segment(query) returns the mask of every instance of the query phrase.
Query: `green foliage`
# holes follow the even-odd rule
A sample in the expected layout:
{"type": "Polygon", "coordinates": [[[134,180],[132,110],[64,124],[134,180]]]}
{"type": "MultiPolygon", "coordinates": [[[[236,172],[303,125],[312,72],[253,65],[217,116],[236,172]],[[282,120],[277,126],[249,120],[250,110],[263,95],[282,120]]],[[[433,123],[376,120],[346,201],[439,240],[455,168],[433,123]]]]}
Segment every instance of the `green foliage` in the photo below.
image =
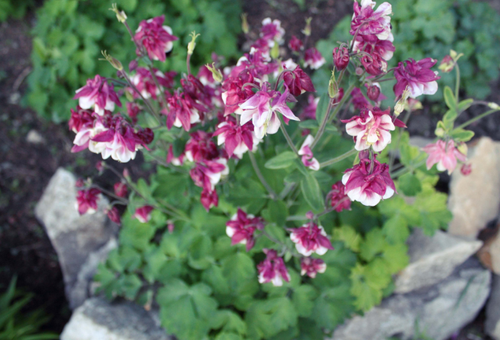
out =
{"type": "MultiPolygon", "coordinates": [[[[27,103],[42,116],[57,122],[66,121],[70,115],[70,109],[76,107],[76,102],[71,100],[74,95],[74,91],[84,85],[87,79],[92,78],[97,74],[104,76],[112,76],[114,71],[107,62],[99,61],[101,50],[106,50],[124,64],[135,57],[133,44],[125,27],[117,21],[114,13],[109,10],[112,2],[102,1],[53,0],[47,0],[37,13],[37,23],[33,30],[33,50],[32,55],[33,71],[28,78],[29,90],[27,97],[27,103]]],[[[186,47],[190,39],[189,35],[193,30],[201,34],[190,63],[195,67],[211,62],[211,53],[215,52],[228,58],[235,57],[237,49],[237,35],[240,29],[239,16],[241,9],[239,1],[223,0],[186,0],[182,1],[166,0],[147,0],[139,2],[135,0],[118,0],[116,5],[127,13],[129,26],[134,32],[140,21],[165,13],[165,24],[170,26],[179,40],[174,43],[174,48],[166,63],[154,65],[159,68],[185,72],[186,64],[186,47]]],[[[0,9],[3,4],[0,0],[0,9]]]]}
{"type": "MultiPolygon", "coordinates": [[[[417,60],[429,57],[440,60],[449,53],[451,48],[465,56],[459,61],[462,83],[468,96],[483,99],[490,93],[489,82],[498,78],[499,74],[497,55],[500,55],[500,15],[485,1],[473,2],[465,0],[456,1],[452,0],[435,1],[431,0],[398,0],[391,3],[393,7],[393,15],[391,19],[396,50],[388,66],[396,66],[397,62],[412,58],[417,60]]],[[[351,16],[346,16],[334,29],[328,39],[319,42],[317,47],[327,60],[331,60],[332,45],[339,41],[346,41],[352,38],[348,33],[350,24],[351,16]]],[[[454,87],[454,71],[450,73],[440,73],[439,89],[437,94],[426,99],[439,102],[443,100],[443,90],[446,85],[454,87]]],[[[391,95],[392,83],[388,82],[383,85],[383,93],[387,96],[391,95]]],[[[388,98],[391,103],[394,98],[388,98]]]]}
{"type": "Polygon", "coordinates": [[[30,340],[59,339],[59,335],[52,333],[40,333],[39,328],[47,322],[48,318],[42,310],[37,310],[29,314],[23,313],[22,310],[30,301],[33,295],[29,294],[24,294],[16,289],[16,278],[14,277],[11,281],[8,287],[4,293],[0,295],[0,339],[30,340]]]}
{"type": "Polygon", "coordinates": [[[0,22],[3,22],[12,17],[13,18],[17,19],[21,18],[25,15],[27,10],[34,7],[34,0],[0,0],[0,22]]]}

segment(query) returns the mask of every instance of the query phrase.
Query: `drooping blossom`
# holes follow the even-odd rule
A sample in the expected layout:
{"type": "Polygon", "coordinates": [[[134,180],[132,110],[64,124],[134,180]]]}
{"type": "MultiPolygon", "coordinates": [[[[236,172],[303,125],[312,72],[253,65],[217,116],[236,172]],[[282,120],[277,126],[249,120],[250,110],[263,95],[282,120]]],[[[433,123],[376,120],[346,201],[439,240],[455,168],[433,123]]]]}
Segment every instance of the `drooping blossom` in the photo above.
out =
{"type": "Polygon", "coordinates": [[[376,2],[369,0],[362,0],[360,5],[356,0],[354,3],[354,11],[351,24],[350,34],[354,36],[357,32],[358,35],[374,35],[381,40],[388,40],[392,34],[391,31],[391,22],[392,7],[390,3],[386,2],[382,3],[375,11],[374,9],[376,2]]]}
{"type": "Polygon", "coordinates": [[[78,190],[76,199],[77,201],[76,206],[78,211],[81,216],[86,213],[91,214],[95,213],[97,209],[97,201],[99,200],[99,196],[101,192],[98,188],[90,188],[88,189],[78,190]]]}
{"type": "Polygon", "coordinates": [[[151,218],[151,213],[154,208],[152,206],[146,205],[136,209],[135,213],[133,214],[132,218],[136,218],[138,220],[142,223],[147,223],[151,218]]]}
{"type": "Polygon", "coordinates": [[[375,84],[375,83],[370,86],[368,86],[367,91],[367,97],[373,101],[378,102],[381,92],[380,87],[378,83],[375,84]]]}
{"type": "Polygon", "coordinates": [[[203,189],[200,197],[200,201],[205,209],[209,211],[211,207],[218,206],[218,195],[215,189],[213,190],[209,190],[203,189]]]}
{"type": "Polygon", "coordinates": [[[377,76],[387,71],[387,62],[378,54],[374,53],[370,55],[364,54],[363,54],[360,59],[361,63],[365,69],[368,74],[375,76],[377,76]]]}
{"type": "Polygon", "coordinates": [[[198,110],[188,96],[183,93],[176,92],[174,95],[170,96],[167,100],[169,106],[169,110],[163,109],[160,113],[167,115],[167,126],[170,130],[173,126],[178,127],[182,127],[185,131],[189,131],[191,129],[191,125],[200,122],[200,115],[198,110]]]}
{"type": "Polygon", "coordinates": [[[290,239],[296,244],[296,248],[299,253],[305,256],[310,256],[314,252],[320,255],[324,255],[329,249],[332,250],[333,248],[330,241],[327,236],[327,235],[322,226],[319,226],[313,222],[310,222],[298,228],[291,229],[290,239]]]}
{"type": "Polygon", "coordinates": [[[215,188],[215,186],[220,180],[223,175],[227,175],[229,173],[229,169],[227,165],[227,160],[223,158],[220,158],[215,160],[211,161],[206,160],[201,163],[197,163],[194,168],[190,170],[190,175],[194,182],[196,186],[200,187],[208,191],[213,191],[215,188]]]}
{"type": "MultiPolygon", "coordinates": [[[[178,40],[178,37],[174,36],[172,30],[169,26],[163,25],[165,19],[164,15],[150,19],[141,21],[134,37],[135,42],[146,49],[148,55],[151,60],[166,61],[166,54],[172,50],[173,45],[173,41],[178,40]]],[[[138,48],[136,52],[137,56],[141,56],[141,52],[138,48]]]]}
{"type": "Polygon", "coordinates": [[[359,116],[355,116],[348,120],[342,120],[342,122],[346,123],[346,133],[354,137],[356,143],[355,148],[356,150],[360,151],[368,149],[372,146],[374,151],[379,152],[383,150],[391,141],[391,134],[389,131],[395,130],[395,126],[390,115],[390,108],[385,111],[381,111],[376,108],[372,108],[371,110],[362,110],[359,116]]]}
{"type": "Polygon", "coordinates": [[[239,208],[238,210],[226,224],[226,233],[231,239],[231,245],[242,244],[246,245],[246,250],[248,251],[252,249],[255,243],[254,234],[256,229],[262,230],[264,226],[261,219],[251,214],[248,214],[239,208]]]}
{"type": "Polygon", "coordinates": [[[317,106],[319,102],[320,98],[319,97],[315,98],[311,93],[308,97],[308,103],[306,107],[304,109],[301,115],[301,119],[311,119],[315,120],[316,118],[316,114],[317,106]]]}
{"type": "Polygon", "coordinates": [[[288,45],[291,50],[295,52],[298,52],[304,48],[303,43],[303,42],[294,35],[292,35],[292,37],[290,40],[288,45]]]}
{"type": "Polygon", "coordinates": [[[335,211],[340,212],[344,210],[351,210],[351,201],[345,192],[345,187],[341,180],[332,185],[332,190],[329,192],[328,197],[330,201],[331,206],[335,211]]]}
{"type": "Polygon", "coordinates": [[[301,274],[302,276],[307,274],[309,277],[314,278],[316,277],[317,273],[324,273],[326,270],[326,263],[321,259],[317,259],[309,257],[305,257],[301,259],[301,274]]]}
{"type": "Polygon", "coordinates": [[[69,129],[76,133],[78,133],[81,129],[85,127],[92,126],[94,119],[92,116],[92,111],[83,109],[78,106],[75,110],[71,109],[71,117],[68,123],[69,129]]]}
{"type": "Polygon", "coordinates": [[[207,85],[211,86],[215,85],[215,81],[213,77],[213,73],[210,71],[206,65],[204,65],[199,68],[199,69],[197,77],[201,82],[203,85],[207,86],[207,85]]]}
{"type": "Polygon", "coordinates": [[[133,102],[128,102],[126,103],[127,113],[128,115],[131,119],[134,125],[135,124],[136,124],[138,120],[137,117],[140,111],[140,106],[137,104],[133,102]]]}
{"type": "Polygon", "coordinates": [[[109,219],[113,222],[119,225],[121,224],[121,218],[117,208],[115,207],[111,207],[113,208],[107,209],[106,213],[109,219]]]}
{"type": "Polygon", "coordinates": [[[439,70],[445,73],[448,73],[452,71],[455,65],[455,61],[453,59],[450,55],[446,55],[442,60],[439,66],[439,70]]]}
{"type": "MultiPolygon", "coordinates": [[[[156,100],[161,93],[166,89],[173,87],[174,83],[174,79],[176,72],[172,71],[164,73],[157,69],[153,68],[153,72],[160,87],[158,88],[150,70],[146,68],[142,67],[138,67],[136,71],[135,75],[131,76],[131,81],[135,86],[142,96],[147,99],[152,98],[156,100]]],[[[128,91],[136,98],[140,97],[135,90],[129,88],[128,91]]]]}
{"type": "Polygon", "coordinates": [[[212,134],[200,130],[194,132],[190,134],[191,137],[186,144],[184,151],[184,154],[187,159],[192,162],[198,162],[206,160],[213,160],[219,156],[219,152],[217,149],[217,147],[212,138],[212,134]]]}
{"type": "Polygon", "coordinates": [[[278,112],[288,119],[297,121],[300,119],[295,116],[286,103],[289,93],[287,89],[283,94],[277,91],[270,91],[267,84],[264,84],[263,88],[257,92],[244,103],[240,104],[241,112],[234,112],[241,115],[240,125],[244,125],[251,120],[254,126],[254,131],[257,138],[261,139],[267,134],[273,134],[277,132],[281,124],[276,112],[278,112]]]}
{"type": "Polygon", "coordinates": [[[360,162],[352,168],[346,170],[342,178],[342,182],[345,186],[345,192],[352,201],[357,201],[366,206],[374,206],[378,204],[380,200],[392,197],[395,192],[395,186],[389,174],[389,166],[386,164],[382,164],[375,159],[375,154],[371,160],[368,157],[368,152],[360,152],[360,162]]]}
{"type": "Polygon", "coordinates": [[[298,151],[298,154],[303,157],[301,157],[302,163],[307,167],[311,169],[316,171],[320,169],[320,165],[316,158],[314,158],[313,153],[310,147],[313,141],[314,141],[314,137],[312,135],[308,135],[302,145],[298,151]]]}
{"type": "Polygon", "coordinates": [[[120,108],[122,106],[117,95],[114,90],[113,84],[108,84],[105,78],[98,75],[96,75],[94,79],[88,79],[86,85],[77,90],[76,89],[76,94],[73,99],[79,99],[79,106],[83,109],[89,109],[93,107],[96,113],[102,116],[105,110],[113,111],[116,103],[120,108]]]}
{"type": "Polygon", "coordinates": [[[278,256],[276,250],[270,249],[263,249],[263,251],[266,255],[266,259],[257,265],[257,267],[259,274],[259,283],[266,283],[271,282],[275,286],[282,286],[283,280],[289,283],[290,277],[286,267],[282,258],[278,256]]]}
{"type": "Polygon", "coordinates": [[[222,122],[218,125],[216,130],[213,135],[217,137],[217,144],[220,145],[224,144],[228,157],[232,157],[233,154],[241,159],[244,153],[249,150],[254,151],[261,140],[257,138],[253,130],[254,130],[253,124],[249,122],[241,127],[232,117],[222,122]]]}
{"type": "Polygon", "coordinates": [[[392,58],[395,51],[395,48],[393,44],[393,38],[392,33],[387,40],[383,40],[379,39],[375,36],[371,35],[358,35],[354,41],[353,50],[355,52],[363,52],[370,55],[377,55],[377,59],[381,59],[387,62],[392,58]]]}
{"type": "Polygon", "coordinates": [[[333,58],[334,64],[338,72],[344,69],[348,66],[350,58],[348,48],[345,46],[341,46],[343,47],[338,47],[334,48],[332,54],[333,54],[333,58]]]}
{"type": "Polygon", "coordinates": [[[116,196],[121,197],[126,197],[128,193],[128,189],[126,184],[122,182],[118,182],[114,184],[114,192],[116,196]]]}
{"type": "Polygon", "coordinates": [[[394,92],[398,100],[401,97],[405,89],[408,89],[410,98],[415,98],[423,94],[432,95],[436,93],[438,88],[437,80],[441,78],[431,69],[437,62],[437,60],[430,58],[423,59],[417,62],[413,59],[410,58],[404,62],[399,62],[394,72],[397,81],[394,87],[394,92]]]}
{"type": "Polygon", "coordinates": [[[366,98],[362,92],[361,89],[355,87],[351,92],[351,96],[353,103],[354,108],[358,110],[362,110],[366,109],[371,110],[373,107],[370,103],[366,98]]]}
{"type": "Polygon", "coordinates": [[[437,164],[437,169],[441,171],[447,170],[450,175],[454,170],[457,164],[457,159],[463,162],[467,161],[466,160],[466,156],[457,149],[453,140],[446,142],[442,140],[439,140],[435,143],[429,144],[422,149],[430,155],[426,161],[427,169],[431,169],[434,164],[437,164]]]}
{"type": "Polygon", "coordinates": [[[300,67],[301,66],[296,66],[293,71],[288,71],[283,73],[283,77],[284,83],[287,88],[292,95],[297,96],[305,92],[315,92],[314,86],[310,78],[300,67]]]}
{"type": "Polygon", "coordinates": [[[305,51],[304,60],[304,67],[309,67],[312,69],[317,69],[321,67],[325,62],[325,60],[319,51],[314,47],[313,47],[311,48],[310,48],[305,51]]]}
{"type": "Polygon", "coordinates": [[[268,41],[271,48],[274,44],[274,41],[281,45],[283,42],[283,38],[285,31],[281,26],[281,21],[276,19],[272,20],[269,18],[265,18],[262,22],[261,32],[260,33],[260,37],[268,41]]]}

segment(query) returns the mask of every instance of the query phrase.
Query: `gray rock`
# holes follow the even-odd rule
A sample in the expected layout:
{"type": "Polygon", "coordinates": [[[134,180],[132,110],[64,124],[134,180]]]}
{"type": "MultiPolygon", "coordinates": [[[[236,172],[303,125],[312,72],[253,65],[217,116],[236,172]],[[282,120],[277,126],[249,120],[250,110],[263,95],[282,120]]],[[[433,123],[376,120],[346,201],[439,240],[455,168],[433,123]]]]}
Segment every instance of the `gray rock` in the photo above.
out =
{"type": "Polygon", "coordinates": [[[425,236],[421,230],[416,228],[407,243],[409,248],[410,264],[395,277],[395,293],[407,293],[424,287],[433,285],[444,279],[451,274],[456,267],[465,261],[481,247],[482,242],[478,240],[468,240],[439,231],[432,237],[425,236]]]}
{"type": "Polygon", "coordinates": [[[103,259],[107,253],[109,246],[108,242],[113,238],[117,227],[108,220],[104,211],[108,204],[106,197],[101,197],[98,202],[98,210],[93,214],[79,215],[76,209],[76,197],[77,191],[75,187],[76,179],[71,173],[63,169],[59,168],[51,179],[43,195],[35,209],[35,214],[44,226],[47,233],[57,253],[62,270],[68,299],[72,309],[77,307],[86,299],[90,282],[79,281],[79,276],[87,278],[91,276],[97,265],[96,257],[103,259]],[[89,253],[98,252],[94,257],[89,258],[89,253]],[[80,274],[83,268],[84,272],[80,274]]]}
{"type": "Polygon", "coordinates": [[[486,313],[485,329],[486,333],[496,340],[500,340],[500,277],[497,275],[493,275],[493,281],[491,294],[489,300],[487,304],[486,313]]]}
{"type": "Polygon", "coordinates": [[[156,325],[152,317],[141,307],[131,302],[110,303],[102,298],[90,298],[82,306],[75,310],[70,320],[63,330],[60,339],[63,340],[173,340],[174,338],[167,335],[165,331],[156,325]]]}
{"type": "Polygon", "coordinates": [[[491,273],[482,267],[476,259],[471,258],[456,269],[448,278],[433,286],[405,294],[396,294],[384,300],[381,305],[372,309],[363,316],[356,316],[335,330],[332,340],[385,340],[390,337],[395,336],[404,340],[413,338],[417,334],[423,334],[434,340],[442,340],[447,338],[452,334],[474,319],[484,304],[490,292],[491,273]]]}
{"type": "Polygon", "coordinates": [[[44,138],[38,131],[34,130],[30,130],[27,135],[26,137],[26,141],[33,144],[43,144],[45,143],[45,139],[44,138]]]}
{"type": "Polygon", "coordinates": [[[476,145],[470,148],[469,153],[469,161],[472,166],[472,172],[467,176],[462,175],[460,171],[453,171],[450,187],[449,208],[454,217],[449,226],[448,232],[455,235],[460,235],[475,238],[481,229],[483,229],[489,221],[497,217],[500,204],[500,165],[500,142],[493,142],[490,138],[482,137],[476,145]]]}

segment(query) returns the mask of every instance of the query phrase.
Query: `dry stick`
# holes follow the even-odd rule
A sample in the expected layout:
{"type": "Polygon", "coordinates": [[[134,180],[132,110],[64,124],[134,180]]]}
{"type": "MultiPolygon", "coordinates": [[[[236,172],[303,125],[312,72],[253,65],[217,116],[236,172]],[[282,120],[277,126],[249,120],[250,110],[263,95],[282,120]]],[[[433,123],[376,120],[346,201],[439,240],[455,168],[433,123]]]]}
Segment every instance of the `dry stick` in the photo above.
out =
{"type": "Polygon", "coordinates": [[[251,151],[249,151],[248,154],[255,172],[257,176],[270,195],[273,200],[277,200],[277,195],[273,189],[272,189],[263,176],[260,170],[256,161],[255,157],[251,151]]]}

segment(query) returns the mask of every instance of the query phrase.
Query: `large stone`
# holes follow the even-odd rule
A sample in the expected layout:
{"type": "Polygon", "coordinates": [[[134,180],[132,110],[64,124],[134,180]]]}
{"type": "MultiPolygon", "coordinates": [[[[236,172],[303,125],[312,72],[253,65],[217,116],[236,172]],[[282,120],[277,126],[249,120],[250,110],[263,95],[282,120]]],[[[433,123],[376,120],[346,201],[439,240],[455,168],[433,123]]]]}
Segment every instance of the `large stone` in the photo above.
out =
{"type": "Polygon", "coordinates": [[[463,263],[481,247],[482,242],[478,240],[470,240],[448,234],[438,230],[433,237],[429,237],[423,234],[421,229],[416,228],[407,243],[409,248],[410,264],[395,277],[395,293],[405,293],[435,284],[449,276],[457,266],[463,263]]]}
{"type": "Polygon", "coordinates": [[[131,302],[110,303],[102,298],[90,298],[83,305],[76,309],[67,325],[66,325],[60,338],[62,340],[173,340],[174,338],[167,335],[166,332],[157,325],[153,317],[141,307],[131,302]]]}
{"type": "Polygon", "coordinates": [[[433,286],[405,294],[396,294],[384,300],[381,305],[372,309],[363,316],[355,316],[344,324],[336,329],[333,336],[332,340],[385,340],[394,336],[404,340],[411,339],[418,333],[423,334],[434,340],[442,340],[447,338],[452,334],[474,319],[483,306],[490,292],[491,273],[482,267],[476,259],[471,258],[456,269],[448,278],[433,286]]]}
{"type": "Polygon", "coordinates": [[[471,147],[469,151],[469,161],[472,165],[472,172],[466,176],[462,175],[460,171],[454,171],[450,185],[450,189],[449,208],[454,216],[449,226],[449,233],[456,235],[460,235],[475,238],[481,229],[485,227],[487,223],[497,217],[500,204],[500,142],[493,142],[490,138],[482,137],[475,146],[471,147]]]}
{"type": "Polygon", "coordinates": [[[76,180],[73,174],[63,169],[59,168],[51,179],[43,195],[35,209],[35,214],[45,227],[47,233],[57,253],[62,270],[65,283],[66,291],[70,306],[73,309],[81,305],[89,295],[89,287],[92,276],[100,260],[104,259],[111,248],[116,245],[116,241],[112,241],[116,232],[116,226],[109,222],[104,211],[108,204],[106,197],[101,197],[98,202],[98,210],[93,214],[79,215],[76,209],[76,199],[77,191],[75,187],[76,180]],[[95,253],[92,257],[88,256],[95,253]]]}
{"type": "Polygon", "coordinates": [[[497,275],[493,275],[493,281],[491,294],[487,305],[486,312],[485,330],[487,334],[494,338],[496,340],[500,340],[500,277],[497,275]]]}

